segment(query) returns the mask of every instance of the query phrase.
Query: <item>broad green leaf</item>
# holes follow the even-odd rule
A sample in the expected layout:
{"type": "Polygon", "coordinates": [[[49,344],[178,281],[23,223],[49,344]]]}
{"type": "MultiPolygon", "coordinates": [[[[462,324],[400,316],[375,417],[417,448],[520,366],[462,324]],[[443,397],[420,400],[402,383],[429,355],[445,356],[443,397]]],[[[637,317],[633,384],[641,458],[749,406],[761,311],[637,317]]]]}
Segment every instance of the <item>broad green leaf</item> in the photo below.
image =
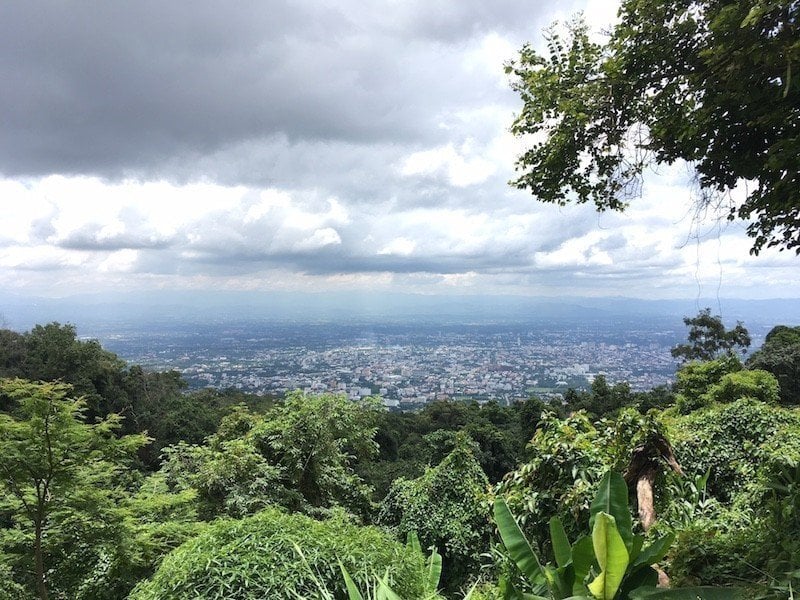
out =
{"type": "Polygon", "coordinates": [[[648,589],[655,589],[658,583],[658,573],[651,567],[647,565],[642,565],[636,570],[628,574],[624,581],[619,593],[619,598],[629,598],[630,592],[641,588],[648,589]]]}
{"type": "Polygon", "coordinates": [[[588,587],[593,596],[599,600],[612,600],[618,589],[624,577],[629,561],[628,551],[615,523],[614,516],[600,511],[596,516],[592,536],[593,547],[601,572],[588,587]]]}
{"type": "Polygon", "coordinates": [[[629,559],[633,565],[635,564],[644,544],[645,536],[640,534],[637,534],[633,536],[631,547],[629,550],[629,559]]]}
{"type": "Polygon", "coordinates": [[[595,558],[591,537],[585,536],[578,539],[572,548],[572,563],[575,574],[573,585],[573,594],[578,595],[584,593],[586,589],[584,582],[589,573],[595,558]]]}
{"type": "MultiPolygon", "coordinates": [[[[558,600],[572,593],[571,586],[567,580],[565,569],[558,569],[548,564],[541,567],[552,596],[558,600]]],[[[574,581],[574,574],[570,573],[570,579],[574,581]]]]}
{"type": "Polygon", "coordinates": [[[345,582],[349,600],[363,600],[363,597],[360,592],[357,588],[353,580],[344,566],[340,561],[339,565],[345,582]]]}
{"type": "Polygon", "coordinates": [[[379,584],[378,589],[376,595],[376,600],[403,600],[400,596],[391,589],[384,579],[379,579],[379,584]]]}
{"type": "Polygon", "coordinates": [[[525,537],[519,526],[502,498],[497,498],[494,503],[494,516],[502,541],[511,557],[525,576],[532,582],[539,578],[542,571],[540,561],[525,537]]]}
{"type": "Polygon", "coordinates": [[[501,577],[501,583],[500,588],[502,592],[504,600],[552,600],[552,597],[546,597],[535,594],[518,591],[508,580],[501,577]]]}
{"type": "Polygon", "coordinates": [[[626,547],[630,553],[633,541],[632,528],[632,521],[628,505],[628,488],[622,476],[614,471],[610,471],[605,474],[600,483],[597,494],[591,506],[590,528],[594,527],[596,517],[598,513],[603,512],[614,517],[617,529],[626,547]]]}
{"type": "Polygon", "coordinates": [[[744,591],[738,588],[694,587],[681,588],[664,589],[654,588],[640,588],[631,592],[629,597],[632,600],[735,600],[744,598],[744,591]]]}
{"type": "Polygon", "coordinates": [[[642,550],[634,562],[634,566],[643,565],[651,565],[661,560],[667,554],[675,539],[675,533],[669,533],[656,540],[651,544],[642,550]]]}
{"type": "Polygon", "coordinates": [[[407,534],[407,539],[406,544],[411,550],[422,554],[421,545],[417,533],[414,531],[409,531],[407,534]]]}
{"type": "Polygon", "coordinates": [[[578,588],[578,592],[575,591],[575,571],[571,559],[569,563],[566,567],[561,567],[557,569],[558,582],[559,586],[558,592],[560,596],[567,597],[577,593],[581,593],[585,592],[585,587],[578,588]]]}
{"type": "Polygon", "coordinates": [[[549,522],[551,540],[556,561],[559,567],[566,567],[572,560],[570,544],[562,523],[558,517],[552,517],[549,522]]]}
{"type": "Polygon", "coordinates": [[[437,552],[436,548],[432,548],[432,552],[427,561],[427,582],[426,589],[432,592],[437,589],[440,581],[442,570],[442,556],[437,552]]]}

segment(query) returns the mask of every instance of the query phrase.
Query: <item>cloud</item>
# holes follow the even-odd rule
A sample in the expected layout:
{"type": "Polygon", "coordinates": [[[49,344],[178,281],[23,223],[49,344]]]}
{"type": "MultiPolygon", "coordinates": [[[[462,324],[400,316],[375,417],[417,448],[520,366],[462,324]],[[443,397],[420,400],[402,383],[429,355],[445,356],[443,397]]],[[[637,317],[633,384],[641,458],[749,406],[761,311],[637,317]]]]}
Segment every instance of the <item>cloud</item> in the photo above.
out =
{"type": "Polygon", "coordinates": [[[210,0],[165,3],[152,1],[98,6],[54,0],[42,3],[6,3],[0,10],[0,75],[6,86],[0,102],[4,131],[0,144],[0,171],[6,175],[91,174],[115,177],[152,174],[177,157],[209,157],[248,142],[261,143],[283,137],[292,143],[313,141],[360,144],[436,142],[443,139],[436,125],[439,115],[462,106],[484,103],[487,95],[463,60],[463,47],[472,48],[470,56],[500,57],[513,44],[501,36],[533,34],[547,13],[536,6],[507,1],[489,7],[479,2],[416,2],[369,5],[353,2],[239,2],[233,5],[210,0]]]}
{"type": "Polygon", "coordinates": [[[501,65],[527,40],[540,45],[539,29],[584,7],[593,26],[612,19],[615,3],[577,0],[549,3],[418,0],[372,4],[352,0],[224,3],[214,0],[90,4],[52,1],[0,5],[0,77],[5,83],[0,99],[0,199],[0,285],[71,291],[116,286],[260,289],[372,286],[426,292],[454,288],[513,293],[670,293],[696,285],[717,285],[721,268],[730,285],[750,291],[760,284],[778,289],[782,280],[800,286],[786,258],[771,252],[753,262],[741,228],[701,231],[693,224],[686,174],[676,167],[647,178],[645,193],[626,214],[596,214],[590,206],[550,207],[509,186],[515,158],[525,147],[507,131],[520,100],[508,87],[501,65]]]}
{"type": "Polygon", "coordinates": [[[487,160],[477,156],[466,157],[469,153],[469,144],[467,141],[460,152],[450,144],[432,149],[413,153],[404,160],[399,172],[405,177],[421,175],[444,175],[450,185],[460,188],[482,183],[496,171],[496,166],[487,160]]]}

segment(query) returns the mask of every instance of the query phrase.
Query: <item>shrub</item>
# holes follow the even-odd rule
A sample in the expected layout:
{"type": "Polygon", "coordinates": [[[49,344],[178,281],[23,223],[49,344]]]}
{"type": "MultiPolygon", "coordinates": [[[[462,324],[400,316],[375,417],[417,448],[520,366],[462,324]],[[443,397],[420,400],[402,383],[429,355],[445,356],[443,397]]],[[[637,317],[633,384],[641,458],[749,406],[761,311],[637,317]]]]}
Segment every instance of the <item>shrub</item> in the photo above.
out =
{"type": "Polygon", "coordinates": [[[729,403],[745,397],[752,398],[767,403],[778,403],[779,389],[778,382],[772,374],[762,370],[744,370],[724,375],[717,384],[711,385],[704,397],[709,405],[714,402],[729,403]]]}
{"type": "Polygon", "coordinates": [[[338,598],[347,598],[338,561],[347,569],[359,587],[365,588],[378,576],[388,572],[390,586],[403,597],[414,598],[424,597],[425,581],[424,556],[395,541],[376,528],[355,526],[340,515],[324,522],[297,514],[288,515],[272,508],[253,516],[240,520],[222,520],[212,525],[201,535],[185,543],[166,557],[151,580],[139,585],[130,596],[130,600],[176,600],[202,598],[209,600],[261,600],[265,598],[315,597],[321,583],[338,598]],[[298,555],[297,548],[301,550],[305,560],[298,555]]]}
{"type": "Polygon", "coordinates": [[[416,531],[424,548],[435,547],[442,554],[444,563],[443,588],[452,592],[476,574],[480,566],[480,555],[488,549],[490,532],[488,504],[486,498],[488,480],[476,458],[474,444],[467,436],[459,435],[455,449],[436,467],[427,469],[422,476],[414,480],[398,479],[392,486],[383,504],[379,518],[380,523],[395,527],[401,537],[416,531]]]}
{"type": "Polygon", "coordinates": [[[15,582],[12,578],[12,571],[7,565],[0,563],[0,581],[2,581],[2,586],[0,586],[0,600],[27,600],[30,596],[26,594],[23,586],[15,582]]]}
{"type": "Polygon", "coordinates": [[[706,362],[690,362],[681,367],[676,374],[675,392],[677,392],[676,403],[678,411],[682,414],[687,414],[709,403],[708,402],[707,393],[711,387],[719,383],[724,376],[741,371],[743,367],[739,359],[734,356],[726,356],[706,362]]]}
{"type": "MultiPolygon", "coordinates": [[[[635,449],[648,447],[652,441],[663,437],[663,429],[653,413],[641,415],[634,409],[628,408],[621,411],[617,418],[600,420],[594,423],[581,411],[562,420],[553,414],[545,414],[528,448],[531,459],[506,477],[497,488],[497,493],[505,497],[509,507],[522,524],[525,532],[546,558],[553,558],[550,551],[548,521],[551,516],[560,517],[569,536],[574,537],[583,531],[583,525],[589,517],[589,510],[597,485],[607,470],[624,471],[630,465],[635,449]]],[[[659,497],[657,509],[659,513],[663,499],[659,497]]]]}
{"type": "Polygon", "coordinates": [[[736,496],[760,486],[758,474],[761,467],[775,460],[781,463],[780,456],[787,452],[796,453],[793,440],[800,428],[800,413],[749,398],[744,398],[728,404],[715,404],[673,421],[669,431],[676,457],[687,474],[701,474],[710,469],[711,473],[707,489],[713,496],[723,502],[730,502],[736,496]]]}

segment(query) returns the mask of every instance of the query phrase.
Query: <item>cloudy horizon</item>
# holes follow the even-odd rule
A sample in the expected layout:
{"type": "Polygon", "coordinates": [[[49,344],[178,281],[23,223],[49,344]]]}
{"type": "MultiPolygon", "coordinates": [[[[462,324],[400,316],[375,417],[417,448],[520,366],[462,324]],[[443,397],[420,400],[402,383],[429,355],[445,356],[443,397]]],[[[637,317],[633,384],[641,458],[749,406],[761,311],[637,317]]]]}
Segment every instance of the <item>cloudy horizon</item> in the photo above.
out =
{"type": "Polygon", "coordinates": [[[800,296],[800,272],[795,254],[768,250],[753,258],[743,223],[693,218],[691,173],[681,164],[646,175],[643,193],[624,214],[596,213],[591,206],[554,207],[509,186],[515,158],[525,146],[507,131],[521,102],[510,89],[502,67],[526,41],[541,47],[543,27],[582,11],[597,35],[614,20],[614,5],[600,0],[567,0],[546,5],[514,2],[394,2],[366,5],[342,2],[156,3],[9,2],[0,7],[0,72],[6,85],[0,100],[3,128],[0,146],[0,282],[6,291],[54,296],[99,291],[124,294],[127,290],[400,291],[425,294],[620,295],[654,299],[719,295],[744,298],[800,296]]]}

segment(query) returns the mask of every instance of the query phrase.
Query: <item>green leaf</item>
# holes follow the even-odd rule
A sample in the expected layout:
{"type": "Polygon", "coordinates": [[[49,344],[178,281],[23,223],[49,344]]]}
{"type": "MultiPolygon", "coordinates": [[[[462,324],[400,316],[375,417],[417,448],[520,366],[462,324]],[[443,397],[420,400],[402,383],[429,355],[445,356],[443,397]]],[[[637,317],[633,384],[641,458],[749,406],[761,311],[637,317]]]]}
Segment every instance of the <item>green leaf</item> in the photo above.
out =
{"type": "Polygon", "coordinates": [[[562,597],[568,597],[578,593],[585,593],[585,587],[581,585],[576,593],[575,588],[575,570],[571,561],[566,567],[558,568],[556,572],[558,579],[558,594],[562,597]]]}
{"type": "Polygon", "coordinates": [[[407,539],[406,544],[408,548],[420,554],[422,554],[421,546],[418,535],[415,531],[409,531],[407,534],[407,539]]]}
{"type": "Polygon", "coordinates": [[[629,561],[628,551],[616,525],[614,517],[604,512],[598,512],[596,516],[592,536],[592,540],[595,553],[601,572],[588,587],[590,591],[597,600],[612,600],[624,578],[629,561]]]}
{"type": "Polygon", "coordinates": [[[642,550],[634,562],[633,566],[644,565],[651,565],[661,560],[667,554],[675,539],[675,533],[669,533],[656,540],[651,544],[642,550]]]}
{"type": "Polygon", "coordinates": [[[631,547],[629,550],[629,559],[632,564],[636,564],[637,559],[642,549],[645,539],[645,535],[637,534],[633,536],[631,547]]]}
{"type": "Polygon", "coordinates": [[[575,574],[573,586],[573,594],[579,594],[584,593],[586,589],[584,582],[589,573],[595,558],[591,537],[585,536],[577,540],[572,549],[572,562],[575,574]]]}
{"type": "Polygon", "coordinates": [[[552,600],[552,597],[547,597],[525,592],[521,592],[514,587],[505,577],[501,576],[500,581],[500,586],[503,600],[552,600]]]}
{"type": "Polygon", "coordinates": [[[438,587],[440,581],[442,570],[442,557],[435,548],[433,548],[427,562],[427,581],[426,588],[428,591],[435,592],[438,587]]]}
{"type": "Polygon", "coordinates": [[[403,600],[396,592],[395,593],[387,583],[385,578],[379,578],[379,584],[376,595],[376,600],[403,600]]]}
{"type": "Polygon", "coordinates": [[[572,552],[569,541],[561,521],[558,517],[552,517],[549,522],[551,540],[556,561],[559,567],[566,567],[572,560],[572,552]]]}
{"type": "Polygon", "coordinates": [[[542,566],[542,572],[549,587],[552,596],[558,600],[570,594],[572,587],[571,583],[574,579],[574,574],[570,568],[564,569],[558,569],[548,564],[542,566]]]}
{"type": "Polygon", "coordinates": [[[501,497],[494,501],[494,516],[502,541],[511,557],[525,576],[532,582],[539,578],[542,572],[541,563],[520,528],[507,506],[506,502],[501,497]]]}
{"type": "Polygon", "coordinates": [[[641,588],[631,591],[629,598],[633,600],[735,600],[744,598],[744,590],[737,588],[695,587],[689,587],[685,588],[664,589],[654,588],[641,588]]]}
{"type": "Polygon", "coordinates": [[[632,591],[642,588],[645,589],[655,589],[658,583],[658,574],[656,570],[649,566],[641,566],[635,571],[628,574],[624,581],[619,593],[619,598],[629,598],[632,591]]]}
{"type": "Polygon", "coordinates": [[[633,538],[632,529],[632,521],[628,505],[628,488],[622,476],[614,471],[610,471],[605,474],[600,483],[597,494],[590,508],[591,515],[589,527],[593,528],[597,514],[603,512],[614,517],[617,530],[629,552],[632,547],[633,538]]]}
{"type": "Polygon", "coordinates": [[[345,582],[349,600],[363,600],[363,597],[360,592],[357,588],[352,578],[346,569],[340,561],[339,565],[345,582]]]}

